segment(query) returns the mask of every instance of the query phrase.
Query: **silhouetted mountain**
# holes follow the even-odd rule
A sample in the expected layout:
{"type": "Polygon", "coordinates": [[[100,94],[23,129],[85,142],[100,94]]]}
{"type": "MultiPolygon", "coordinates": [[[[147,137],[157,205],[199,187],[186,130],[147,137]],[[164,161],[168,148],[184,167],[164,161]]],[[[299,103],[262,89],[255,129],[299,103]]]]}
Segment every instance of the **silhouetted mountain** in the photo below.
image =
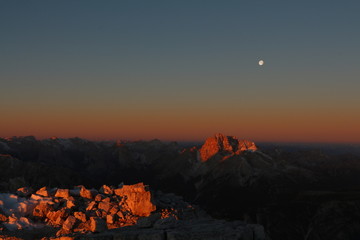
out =
{"type": "Polygon", "coordinates": [[[215,217],[238,220],[263,224],[271,239],[349,239],[360,236],[360,221],[358,208],[360,199],[360,157],[350,152],[346,154],[329,154],[321,149],[290,148],[268,145],[261,149],[255,143],[248,140],[240,140],[235,137],[217,134],[206,140],[204,144],[199,146],[185,146],[175,143],[165,143],[158,140],[126,142],[95,142],[78,138],[64,139],[57,138],[38,140],[33,137],[23,137],[7,139],[0,139],[0,165],[1,169],[0,188],[2,192],[13,191],[20,187],[28,186],[36,189],[44,186],[68,188],[78,184],[98,188],[104,184],[117,186],[121,181],[130,184],[141,182],[149,185],[154,189],[175,193],[184,196],[187,201],[199,204],[215,217]],[[331,222],[332,217],[338,220],[331,222]]]}

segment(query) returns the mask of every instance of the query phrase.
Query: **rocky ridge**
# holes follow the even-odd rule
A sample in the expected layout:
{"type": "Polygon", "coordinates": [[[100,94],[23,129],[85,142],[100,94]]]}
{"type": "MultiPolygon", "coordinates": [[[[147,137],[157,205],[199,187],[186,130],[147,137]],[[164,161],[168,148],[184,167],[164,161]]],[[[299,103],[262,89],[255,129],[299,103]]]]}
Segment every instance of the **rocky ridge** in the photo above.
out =
{"type": "MultiPolygon", "coordinates": [[[[77,138],[65,139],[56,138],[40,140],[30,137],[0,138],[0,192],[13,193],[22,186],[27,186],[37,190],[46,185],[49,190],[55,188],[74,190],[72,186],[81,184],[98,190],[104,184],[116,186],[120,181],[132,184],[143,182],[155,189],[183,196],[186,201],[199,205],[215,218],[240,220],[250,224],[257,223],[263,225],[267,234],[273,239],[283,239],[300,240],[306,238],[310,240],[320,240],[319,236],[329,239],[358,239],[360,218],[358,212],[359,206],[360,158],[351,153],[342,155],[330,155],[320,150],[297,150],[275,146],[267,147],[233,137],[218,134],[209,138],[201,145],[181,145],[174,143],[165,143],[158,140],[126,142],[95,142],[77,138]]],[[[138,228],[138,224],[109,230],[106,231],[131,231],[138,228]]],[[[156,213],[164,202],[155,201],[156,213]]],[[[27,219],[16,219],[20,225],[26,225],[27,219]]],[[[0,220],[9,221],[11,215],[6,214],[0,220]]],[[[177,223],[186,225],[188,220],[179,219],[177,223]]],[[[162,230],[165,236],[170,229],[162,230]]],[[[153,226],[143,231],[153,231],[153,226]]]]}
{"type": "Polygon", "coordinates": [[[152,194],[142,182],[134,185],[121,185],[117,188],[104,185],[98,190],[94,189],[87,189],[83,186],[77,186],[72,189],[51,189],[44,187],[35,191],[25,187],[18,189],[17,194],[0,194],[0,227],[3,232],[0,236],[1,239],[40,239],[44,240],[49,239],[150,239],[214,239],[220,237],[224,239],[265,239],[264,229],[259,225],[249,225],[242,222],[229,222],[212,219],[203,211],[185,202],[174,194],[166,194],[159,192],[152,194]]]}
{"type": "Polygon", "coordinates": [[[201,159],[204,162],[218,153],[222,153],[224,158],[222,159],[226,159],[226,157],[234,155],[238,155],[245,151],[254,151],[258,150],[254,142],[247,140],[240,140],[233,136],[226,136],[222,134],[215,134],[214,137],[207,138],[205,142],[199,150],[201,159]]]}

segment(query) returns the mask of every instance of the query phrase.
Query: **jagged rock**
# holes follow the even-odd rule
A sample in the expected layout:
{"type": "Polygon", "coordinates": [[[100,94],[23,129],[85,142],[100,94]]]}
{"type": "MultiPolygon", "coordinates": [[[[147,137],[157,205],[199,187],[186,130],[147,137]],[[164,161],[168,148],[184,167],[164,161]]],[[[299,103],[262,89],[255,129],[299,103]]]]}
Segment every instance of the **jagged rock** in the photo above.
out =
{"type": "Polygon", "coordinates": [[[60,209],[62,210],[54,211],[49,211],[46,217],[55,225],[60,225],[64,222],[64,218],[66,218],[68,214],[65,211],[65,209],[60,209]]]}
{"type": "Polygon", "coordinates": [[[98,202],[103,200],[101,199],[104,199],[104,195],[100,194],[97,194],[94,199],[96,201],[98,202]]]}
{"type": "Polygon", "coordinates": [[[0,222],[4,222],[8,221],[8,217],[5,215],[1,213],[0,214],[0,222]]]}
{"type": "Polygon", "coordinates": [[[37,191],[36,190],[36,194],[44,197],[49,197],[50,195],[48,190],[47,187],[44,187],[42,188],[37,191]]]}
{"type": "Polygon", "coordinates": [[[114,205],[114,207],[113,205],[109,211],[110,214],[115,214],[119,211],[119,207],[116,205],[114,205]]]}
{"type": "Polygon", "coordinates": [[[92,195],[91,191],[82,186],[80,190],[80,196],[84,198],[91,199],[93,198],[92,195]]]}
{"type": "Polygon", "coordinates": [[[110,187],[106,185],[103,185],[99,190],[99,192],[103,194],[112,195],[113,193],[113,189],[110,187]]]}
{"type": "Polygon", "coordinates": [[[42,218],[46,217],[49,212],[53,210],[53,207],[49,204],[46,202],[41,202],[37,205],[36,206],[33,211],[33,216],[39,217],[42,218]]]}
{"type": "Polygon", "coordinates": [[[91,217],[90,220],[90,230],[93,232],[102,232],[106,230],[107,229],[106,224],[106,223],[103,219],[95,217],[91,217]]]}
{"type": "Polygon", "coordinates": [[[107,213],[110,209],[111,208],[111,204],[108,202],[100,202],[98,205],[98,209],[100,209],[106,212],[107,213]]]}
{"type": "Polygon", "coordinates": [[[118,210],[117,215],[120,219],[124,219],[125,218],[124,214],[120,211],[119,212],[118,210]]]}
{"type": "Polygon", "coordinates": [[[71,234],[71,230],[66,229],[62,228],[60,230],[56,232],[56,236],[62,238],[63,235],[67,235],[71,234]]]}
{"type": "Polygon", "coordinates": [[[55,192],[55,197],[63,198],[67,198],[71,196],[70,195],[69,189],[57,189],[56,194],[55,192]]]}
{"type": "Polygon", "coordinates": [[[66,207],[70,209],[71,208],[76,206],[74,201],[70,200],[67,200],[66,203],[66,207]]]}
{"type": "Polygon", "coordinates": [[[149,191],[145,190],[145,187],[143,183],[138,183],[140,184],[130,185],[125,185],[121,188],[117,189],[114,190],[115,194],[121,197],[125,197],[125,203],[130,210],[134,215],[141,216],[145,216],[145,217],[150,215],[150,213],[156,210],[156,206],[151,202],[151,195],[149,191]]]}
{"type": "Polygon", "coordinates": [[[64,222],[62,228],[66,230],[71,230],[74,226],[76,222],[76,218],[73,216],[69,216],[64,222]]]}
{"type": "Polygon", "coordinates": [[[103,211],[105,210],[99,209],[95,211],[96,215],[97,216],[101,218],[105,219],[107,215],[107,212],[103,211]]]}
{"type": "Polygon", "coordinates": [[[94,201],[92,201],[87,205],[86,210],[86,211],[93,210],[95,208],[96,204],[96,202],[94,201]]]}
{"type": "Polygon", "coordinates": [[[113,224],[115,220],[115,215],[114,214],[110,214],[106,216],[106,223],[111,224],[113,224]]]}
{"type": "Polygon", "coordinates": [[[256,151],[257,149],[255,143],[247,140],[238,140],[236,137],[232,136],[225,136],[221,134],[217,134],[213,137],[211,137],[207,139],[199,151],[200,152],[201,160],[205,162],[206,161],[218,153],[222,153],[228,155],[235,154],[239,154],[244,151],[248,150],[252,151],[256,151]]]}
{"type": "Polygon", "coordinates": [[[33,190],[31,188],[27,187],[24,187],[17,189],[16,194],[21,197],[26,197],[30,196],[33,192],[33,190]]]}
{"type": "Polygon", "coordinates": [[[80,221],[82,222],[86,222],[87,221],[86,216],[86,214],[82,212],[74,212],[74,217],[80,221]]]}

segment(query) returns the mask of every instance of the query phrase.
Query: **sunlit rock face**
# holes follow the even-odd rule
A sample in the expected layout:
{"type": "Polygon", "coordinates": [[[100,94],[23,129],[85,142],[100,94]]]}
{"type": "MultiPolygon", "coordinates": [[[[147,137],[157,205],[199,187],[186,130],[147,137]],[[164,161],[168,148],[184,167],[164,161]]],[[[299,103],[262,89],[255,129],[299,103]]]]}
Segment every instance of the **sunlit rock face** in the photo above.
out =
{"type": "Polygon", "coordinates": [[[224,156],[229,155],[236,155],[241,153],[245,151],[256,151],[257,149],[255,143],[248,140],[240,140],[233,136],[225,136],[222,134],[217,134],[213,137],[211,137],[206,140],[202,147],[201,146],[200,153],[201,161],[205,162],[206,161],[218,153],[222,153],[224,156]]]}
{"type": "MultiPolygon", "coordinates": [[[[118,188],[113,188],[105,185],[98,191],[95,189],[87,189],[83,186],[77,186],[73,189],[51,189],[49,190],[45,187],[40,189],[27,198],[22,198],[14,194],[0,193],[0,202],[1,220],[3,226],[7,230],[32,229],[40,224],[33,224],[34,221],[42,224],[61,228],[57,235],[59,236],[73,232],[100,232],[109,229],[136,224],[138,217],[146,217],[156,210],[156,206],[152,202],[151,193],[143,183],[132,185],[123,185],[118,188]]],[[[23,187],[16,192],[23,195],[23,187]]]]}
{"type": "MultiPolygon", "coordinates": [[[[41,235],[45,236],[41,240],[60,239],[106,239],[128,239],[165,239],[182,239],[189,234],[199,240],[212,239],[234,239],[233,236],[255,236],[260,231],[259,239],[264,240],[265,236],[262,226],[237,221],[232,223],[213,219],[202,210],[186,202],[180,197],[170,193],[166,194],[158,191],[153,195],[143,183],[131,185],[120,185],[116,187],[104,185],[98,190],[94,189],[87,189],[82,185],[76,186],[72,189],[42,188],[36,191],[29,190],[30,196],[23,198],[15,194],[5,193],[0,193],[0,239],[39,239],[41,235]],[[11,238],[16,235],[20,238],[11,238]],[[88,192],[92,194],[81,194],[88,192]]],[[[20,188],[16,193],[23,195],[24,188],[20,188]]],[[[256,238],[243,238],[247,240],[256,238]]]]}
{"type": "Polygon", "coordinates": [[[124,201],[130,211],[135,215],[145,217],[149,216],[152,212],[156,210],[156,206],[152,204],[151,199],[151,195],[149,191],[147,191],[143,183],[137,183],[139,184],[131,185],[125,185],[121,188],[117,189],[114,190],[115,194],[121,197],[125,197],[124,201]]]}

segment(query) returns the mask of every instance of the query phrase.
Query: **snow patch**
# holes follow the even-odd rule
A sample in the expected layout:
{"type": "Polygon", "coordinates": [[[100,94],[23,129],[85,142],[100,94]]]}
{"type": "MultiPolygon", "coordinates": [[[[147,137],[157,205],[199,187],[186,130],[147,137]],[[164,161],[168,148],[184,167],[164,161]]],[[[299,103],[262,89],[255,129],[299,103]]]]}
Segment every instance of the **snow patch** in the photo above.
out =
{"type": "Polygon", "coordinates": [[[46,201],[48,200],[43,198],[38,200],[30,199],[28,200],[24,198],[19,197],[13,194],[5,193],[0,193],[0,208],[5,214],[9,216],[9,221],[3,224],[8,230],[27,229],[42,227],[45,225],[41,224],[35,224],[29,219],[26,216],[30,215],[37,204],[41,201],[46,201]]]}

